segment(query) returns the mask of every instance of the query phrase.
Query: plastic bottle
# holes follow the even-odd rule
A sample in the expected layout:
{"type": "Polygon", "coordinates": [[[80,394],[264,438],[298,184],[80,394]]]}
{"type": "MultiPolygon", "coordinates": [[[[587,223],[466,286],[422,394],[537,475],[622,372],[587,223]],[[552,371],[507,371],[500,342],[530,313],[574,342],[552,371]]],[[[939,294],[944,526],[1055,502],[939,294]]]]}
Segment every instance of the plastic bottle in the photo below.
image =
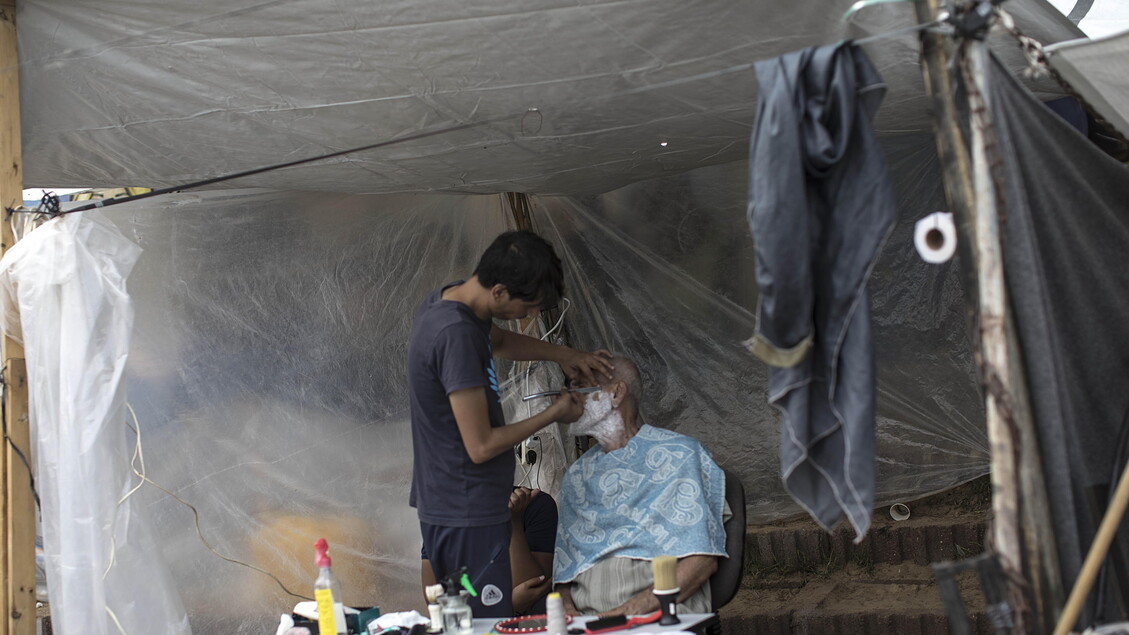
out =
{"type": "Polygon", "coordinates": [[[440,584],[436,584],[425,587],[425,595],[428,601],[429,620],[430,622],[427,633],[443,633],[443,622],[441,608],[438,602],[443,593],[443,586],[440,584]]]}
{"type": "Polygon", "coordinates": [[[328,554],[328,542],[323,538],[319,538],[314,545],[316,552],[316,564],[320,570],[314,585],[315,593],[315,599],[317,603],[319,631],[322,635],[334,634],[343,635],[347,634],[347,624],[345,618],[340,586],[331,570],[331,560],[328,554]]]}
{"type": "Polygon", "coordinates": [[[568,629],[563,605],[563,601],[559,593],[553,592],[548,595],[546,601],[547,618],[546,635],[567,635],[568,629]]]}
{"type": "Polygon", "coordinates": [[[470,584],[466,571],[463,569],[448,575],[443,585],[447,593],[440,598],[444,635],[473,635],[473,616],[472,611],[467,601],[469,594],[476,594],[470,584]]]}

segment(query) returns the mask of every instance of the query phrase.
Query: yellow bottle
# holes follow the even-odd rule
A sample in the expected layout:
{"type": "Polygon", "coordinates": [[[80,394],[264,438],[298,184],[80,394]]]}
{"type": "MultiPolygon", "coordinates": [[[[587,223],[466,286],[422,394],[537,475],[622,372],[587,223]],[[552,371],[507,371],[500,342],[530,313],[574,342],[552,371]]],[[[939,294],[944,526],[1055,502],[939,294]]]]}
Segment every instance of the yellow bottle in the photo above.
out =
{"type": "Polygon", "coordinates": [[[314,585],[318,614],[319,632],[323,635],[337,634],[344,635],[348,632],[344,612],[344,608],[340,586],[331,571],[331,560],[328,554],[328,543],[324,538],[320,538],[315,544],[316,556],[316,563],[319,568],[319,573],[314,585]]]}

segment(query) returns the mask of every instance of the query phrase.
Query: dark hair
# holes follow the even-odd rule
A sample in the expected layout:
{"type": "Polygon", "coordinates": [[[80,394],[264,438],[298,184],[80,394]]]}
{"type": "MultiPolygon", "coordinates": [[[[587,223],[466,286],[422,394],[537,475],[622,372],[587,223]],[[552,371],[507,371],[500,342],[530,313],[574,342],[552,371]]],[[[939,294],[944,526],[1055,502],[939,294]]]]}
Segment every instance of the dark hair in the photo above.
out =
{"type": "Polygon", "coordinates": [[[539,301],[542,307],[554,306],[563,295],[563,272],[561,262],[550,243],[535,233],[527,230],[505,232],[498,236],[483,254],[473,273],[484,287],[489,288],[496,284],[503,284],[512,298],[528,301],[539,301]]]}

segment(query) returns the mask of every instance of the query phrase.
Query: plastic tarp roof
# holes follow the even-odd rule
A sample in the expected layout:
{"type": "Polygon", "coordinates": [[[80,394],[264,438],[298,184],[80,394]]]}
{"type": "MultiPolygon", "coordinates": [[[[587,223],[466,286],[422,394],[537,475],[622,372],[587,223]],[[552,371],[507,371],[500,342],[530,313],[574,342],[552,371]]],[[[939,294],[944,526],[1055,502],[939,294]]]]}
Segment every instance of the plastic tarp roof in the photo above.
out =
{"type": "Polygon", "coordinates": [[[1122,33],[1091,41],[1087,39],[1069,41],[1048,47],[1048,61],[1070,85],[1108,121],[1123,134],[1129,134],[1129,87],[1125,81],[1125,73],[1129,66],[1129,30],[1122,33]]]}
{"type": "MultiPolygon", "coordinates": [[[[915,22],[911,3],[867,7],[845,27],[840,21],[852,0],[757,1],[735,4],[721,0],[502,0],[454,4],[440,0],[397,0],[375,3],[364,0],[207,0],[179,2],[28,0],[17,4],[25,187],[171,186],[462,124],[493,121],[487,125],[315,164],[242,179],[228,187],[263,187],[357,193],[453,190],[468,192],[587,193],[607,191],[635,181],[743,158],[756,108],[751,62],[809,46],[900,28],[915,22]]],[[[866,46],[890,88],[876,125],[883,134],[930,130],[915,36],[907,35],[866,46]]],[[[1082,34],[1044,0],[1013,0],[1006,5],[1026,34],[1049,43],[1082,34]]],[[[1014,42],[1001,39],[996,47],[1014,69],[1023,65],[1014,42]]]]}

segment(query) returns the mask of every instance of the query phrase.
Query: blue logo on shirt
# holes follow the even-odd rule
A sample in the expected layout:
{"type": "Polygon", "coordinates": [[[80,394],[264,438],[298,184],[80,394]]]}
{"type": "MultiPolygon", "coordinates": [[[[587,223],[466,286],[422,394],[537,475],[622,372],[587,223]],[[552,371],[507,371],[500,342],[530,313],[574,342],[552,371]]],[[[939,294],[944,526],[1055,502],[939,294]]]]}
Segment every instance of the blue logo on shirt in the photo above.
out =
{"type": "Polygon", "coordinates": [[[486,337],[487,342],[488,356],[489,361],[486,370],[489,380],[490,387],[494,392],[500,404],[501,401],[500,394],[500,390],[495,369],[495,365],[493,357],[492,344],[492,339],[488,336],[486,337]]]}
{"type": "Polygon", "coordinates": [[[489,383],[491,388],[498,397],[500,402],[500,391],[494,365],[494,360],[491,358],[488,366],[486,370],[489,378],[489,383]]]}

